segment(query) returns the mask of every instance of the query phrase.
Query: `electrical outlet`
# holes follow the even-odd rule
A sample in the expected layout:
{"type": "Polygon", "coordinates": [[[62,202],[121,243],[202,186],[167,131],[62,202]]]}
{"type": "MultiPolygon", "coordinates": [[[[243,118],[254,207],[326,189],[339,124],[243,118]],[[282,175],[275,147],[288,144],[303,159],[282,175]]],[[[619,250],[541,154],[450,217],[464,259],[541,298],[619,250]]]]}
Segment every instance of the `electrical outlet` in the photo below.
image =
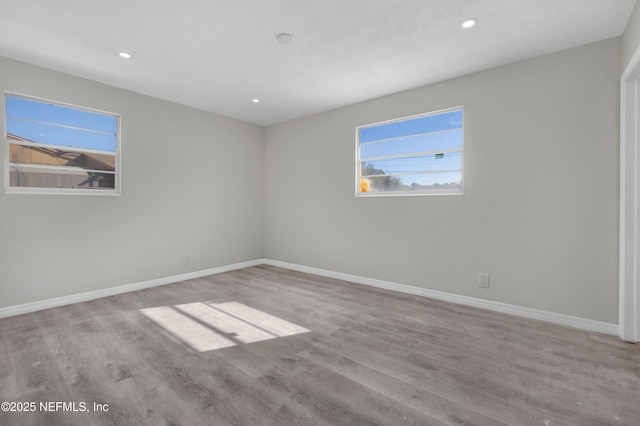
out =
{"type": "Polygon", "coordinates": [[[191,264],[191,255],[187,254],[186,254],[184,255],[183,256],[183,266],[185,266],[191,264]]]}
{"type": "Polygon", "coordinates": [[[483,288],[488,288],[490,287],[489,282],[489,274],[487,273],[480,273],[479,272],[477,281],[478,283],[478,287],[483,288]]]}

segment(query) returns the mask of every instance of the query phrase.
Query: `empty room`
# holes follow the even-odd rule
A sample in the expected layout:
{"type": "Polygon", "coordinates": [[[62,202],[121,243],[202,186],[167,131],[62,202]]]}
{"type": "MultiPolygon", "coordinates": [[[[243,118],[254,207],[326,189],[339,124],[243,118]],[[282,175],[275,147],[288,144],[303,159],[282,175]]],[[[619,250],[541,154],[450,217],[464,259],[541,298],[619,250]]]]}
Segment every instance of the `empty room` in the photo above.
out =
{"type": "Polygon", "coordinates": [[[160,1],[0,0],[0,160],[0,425],[640,425],[640,165],[640,7],[635,0],[218,0],[160,1]]]}

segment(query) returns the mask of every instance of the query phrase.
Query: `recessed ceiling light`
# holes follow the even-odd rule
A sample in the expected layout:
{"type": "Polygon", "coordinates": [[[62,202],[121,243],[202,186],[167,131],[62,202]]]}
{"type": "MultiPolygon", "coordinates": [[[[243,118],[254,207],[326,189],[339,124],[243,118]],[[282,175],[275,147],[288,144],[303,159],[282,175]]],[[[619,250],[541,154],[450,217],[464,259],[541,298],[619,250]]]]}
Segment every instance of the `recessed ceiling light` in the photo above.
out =
{"type": "Polygon", "coordinates": [[[466,28],[465,29],[475,26],[478,21],[476,18],[471,18],[464,20],[461,24],[462,28],[466,28]]]}
{"type": "Polygon", "coordinates": [[[286,33],[281,33],[276,36],[276,38],[279,44],[290,44],[294,43],[295,39],[293,35],[286,33]]]}
{"type": "Polygon", "coordinates": [[[254,103],[259,103],[260,101],[259,99],[255,98],[253,98],[252,101],[254,103]]]}
{"type": "Polygon", "coordinates": [[[119,55],[120,56],[127,59],[131,58],[131,55],[129,53],[125,52],[120,52],[119,55]]]}

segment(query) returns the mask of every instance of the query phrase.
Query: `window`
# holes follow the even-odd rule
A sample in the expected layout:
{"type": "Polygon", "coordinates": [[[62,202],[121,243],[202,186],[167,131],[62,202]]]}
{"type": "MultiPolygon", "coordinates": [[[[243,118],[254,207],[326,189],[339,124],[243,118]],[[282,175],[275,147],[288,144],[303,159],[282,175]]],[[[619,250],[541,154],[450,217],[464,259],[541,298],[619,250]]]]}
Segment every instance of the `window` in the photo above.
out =
{"type": "Polygon", "coordinates": [[[120,194],[119,163],[119,115],[13,94],[6,94],[6,133],[7,159],[5,163],[5,192],[24,193],[103,194],[120,194]]]}
{"type": "Polygon", "coordinates": [[[414,116],[363,126],[357,127],[357,169],[356,196],[458,194],[462,194],[463,134],[463,107],[414,116]]]}

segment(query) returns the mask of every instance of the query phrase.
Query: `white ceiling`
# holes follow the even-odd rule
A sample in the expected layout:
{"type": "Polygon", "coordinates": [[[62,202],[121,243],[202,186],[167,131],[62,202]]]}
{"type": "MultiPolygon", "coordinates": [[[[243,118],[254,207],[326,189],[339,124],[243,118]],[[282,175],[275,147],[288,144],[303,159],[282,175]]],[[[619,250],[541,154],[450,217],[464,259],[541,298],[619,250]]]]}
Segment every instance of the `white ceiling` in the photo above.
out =
{"type": "Polygon", "coordinates": [[[269,125],[576,46],[621,35],[634,6],[634,0],[181,0],[0,0],[0,55],[261,125],[269,125]],[[284,32],[295,35],[295,43],[288,45],[277,44],[276,35],[284,32]],[[468,16],[479,20],[475,28],[463,30],[459,24],[468,16]],[[127,60],[117,56],[120,51],[128,51],[133,57],[127,60]],[[258,98],[262,101],[254,105],[251,98],[258,98]]]}

